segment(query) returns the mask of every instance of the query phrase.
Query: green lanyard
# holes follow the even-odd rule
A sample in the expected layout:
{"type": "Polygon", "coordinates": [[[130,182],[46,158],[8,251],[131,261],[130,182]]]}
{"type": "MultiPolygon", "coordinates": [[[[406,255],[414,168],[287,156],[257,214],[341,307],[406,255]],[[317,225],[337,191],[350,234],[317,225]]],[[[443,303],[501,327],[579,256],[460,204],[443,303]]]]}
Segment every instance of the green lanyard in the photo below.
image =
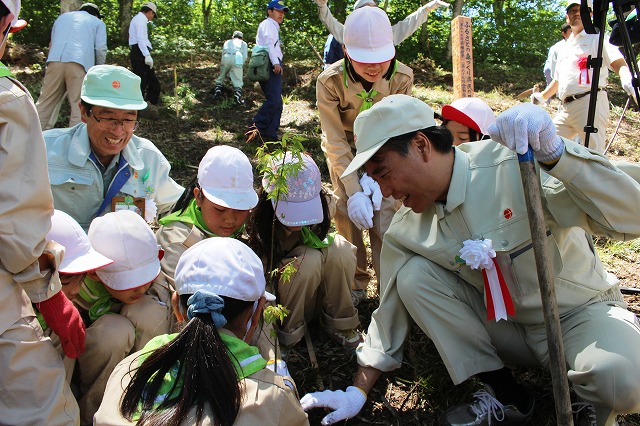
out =
{"type": "Polygon", "coordinates": [[[324,240],[320,240],[318,236],[312,231],[305,226],[301,228],[301,232],[303,240],[303,244],[311,248],[320,249],[328,247],[332,244],[335,238],[336,233],[329,233],[324,240]]]}

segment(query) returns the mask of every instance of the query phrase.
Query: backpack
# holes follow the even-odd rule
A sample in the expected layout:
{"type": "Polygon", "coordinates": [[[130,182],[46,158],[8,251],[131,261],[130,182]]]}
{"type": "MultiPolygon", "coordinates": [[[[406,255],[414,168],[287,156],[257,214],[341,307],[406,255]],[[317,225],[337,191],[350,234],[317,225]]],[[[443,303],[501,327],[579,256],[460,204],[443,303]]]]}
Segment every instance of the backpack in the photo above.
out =
{"type": "Polygon", "coordinates": [[[248,80],[254,82],[266,81],[269,79],[269,75],[271,64],[269,58],[268,49],[254,49],[250,58],[249,63],[248,80]]]}

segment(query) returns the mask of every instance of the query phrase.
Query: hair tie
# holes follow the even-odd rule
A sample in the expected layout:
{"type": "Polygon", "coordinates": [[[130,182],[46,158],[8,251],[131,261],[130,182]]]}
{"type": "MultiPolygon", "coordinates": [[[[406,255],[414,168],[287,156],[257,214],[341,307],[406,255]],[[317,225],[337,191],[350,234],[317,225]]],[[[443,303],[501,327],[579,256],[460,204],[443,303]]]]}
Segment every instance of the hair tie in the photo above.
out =
{"type": "Polygon", "coordinates": [[[214,293],[202,290],[198,290],[194,294],[190,296],[187,302],[188,307],[187,314],[188,319],[192,319],[196,314],[209,313],[216,328],[222,328],[227,322],[226,318],[222,315],[222,310],[224,307],[224,301],[221,297],[214,293]]]}

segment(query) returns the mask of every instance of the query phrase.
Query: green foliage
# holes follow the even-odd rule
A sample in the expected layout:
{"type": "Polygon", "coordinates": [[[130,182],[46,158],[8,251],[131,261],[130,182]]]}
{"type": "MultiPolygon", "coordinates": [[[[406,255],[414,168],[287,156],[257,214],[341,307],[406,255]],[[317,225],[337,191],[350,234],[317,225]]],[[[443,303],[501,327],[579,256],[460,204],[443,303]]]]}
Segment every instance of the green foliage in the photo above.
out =
{"type": "Polygon", "coordinates": [[[289,315],[290,311],[282,305],[279,304],[275,306],[267,306],[264,310],[263,315],[264,321],[268,324],[278,324],[276,323],[282,324],[285,318],[289,315]]]}

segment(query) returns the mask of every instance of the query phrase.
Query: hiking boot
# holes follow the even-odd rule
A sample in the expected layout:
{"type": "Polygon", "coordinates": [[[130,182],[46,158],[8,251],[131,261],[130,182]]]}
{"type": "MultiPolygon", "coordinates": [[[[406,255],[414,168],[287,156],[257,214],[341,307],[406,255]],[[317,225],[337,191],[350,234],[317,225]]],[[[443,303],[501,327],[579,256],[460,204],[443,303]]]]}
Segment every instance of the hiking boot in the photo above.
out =
{"type": "MultiPolygon", "coordinates": [[[[580,401],[574,403],[571,405],[573,416],[574,422],[574,426],[596,426],[598,425],[596,412],[595,408],[592,404],[587,402],[580,401]]],[[[619,424],[616,420],[613,425],[618,426],[619,424]]]]}
{"type": "Polygon", "coordinates": [[[449,426],[473,426],[506,425],[516,425],[525,424],[532,416],[534,405],[534,400],[531,396],[526,413],[522,413],[518,408],[513,405],[504,405],[495,398],[495,394],[493,390],[490,386],[485,384],[484,389],[478,391],[473,394],[474,402],[459,405],[448,409],[441,417],[439,424],[449,426]]]}
{"type": "Polygon", "coordinates": [[[325,328],[327,335],[334,341],[345,347],[355,349],[363,340],[362,334],[355,329],[341,330],[334,330],[325,328]]]}
{"type": "Polygon", "coordinates": [[[222,86],[220,85],[216,85],[213,90],[213,98],[214,100],[218,100],[221,97],[222,93],[222,86]]]}
{"type": "Polygon", "coordinates": [[[237,104],[241,106],[245,105],[244,104],[244,100],[242,98],[242,89],[240,88],[235,88],[234,91],[234,96],[237,104]]]}

